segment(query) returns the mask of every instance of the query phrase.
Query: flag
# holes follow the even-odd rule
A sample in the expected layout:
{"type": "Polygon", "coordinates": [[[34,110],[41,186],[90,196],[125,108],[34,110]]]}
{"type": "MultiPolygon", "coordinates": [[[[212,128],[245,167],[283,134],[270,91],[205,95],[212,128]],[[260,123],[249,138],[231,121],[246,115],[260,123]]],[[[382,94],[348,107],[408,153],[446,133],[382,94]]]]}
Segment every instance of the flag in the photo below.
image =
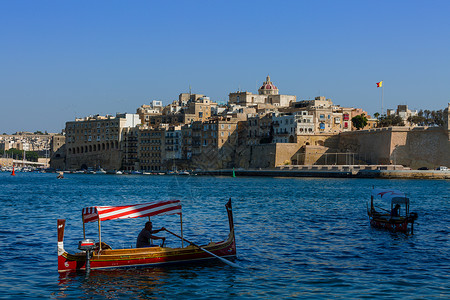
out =
{"type": "Polygon", "coordinates": [[[382,87],[383,81],[378,82],[376,83],[377,85],[377,87],[382,87]]]}

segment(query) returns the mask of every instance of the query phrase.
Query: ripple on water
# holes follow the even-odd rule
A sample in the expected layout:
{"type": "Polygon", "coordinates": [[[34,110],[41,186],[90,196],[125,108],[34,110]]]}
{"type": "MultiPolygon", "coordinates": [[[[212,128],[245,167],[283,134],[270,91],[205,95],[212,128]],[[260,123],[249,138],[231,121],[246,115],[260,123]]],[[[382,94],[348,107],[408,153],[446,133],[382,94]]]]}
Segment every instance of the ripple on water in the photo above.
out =
{"type": "MultiPolygon", "coordinates": [[[[433,181],[271,178],[192,177],[182,178],[171,176],[104,176],[67,174],[66,180],[55,180],[54,174],[21,174],[15,178],[0,173],[0,181],[2,213],[0,217],[0,241],[3,253],[0,257],[0,292],[10,298],[194,298],[198,299],[225,298],[400,298],[404,299],[450,297],[448,282],[449,264],[449,201],[439,196],[448,194],[448,181],[433,181]],[[229,197],[233,198],[238,256],[237,261],[244,269],[236,269],[219,262],[215,262],[160,268],[105,271],[93,271],[87,276],[83,273],[57,274],[56,269],[56,218],[66,218],[65,249],[74,252],[82,235],[80,211],[84,206],[99,205],[119,205],[175,198],[182,199],[185,236],[195,242],[202,243],[224,238],[228,226],[224,206],[229,197]],[[412,210],[420,213],[414,235],[410,236],[372,229],[367,225],[366,200],[372,186],[396,188],[407,192],[412,202],[412,210]],[[431,188],[435,191],[434,195],[425,192],[431,188]]],[[[133,245],[143,223],[141,219],[102,222],[102,238],[115,248],[133,245]]],[[[170,216],[153,218],[156,227],[178,228],[179,220],[170,216]]],[[[88,236],[97,237],[96,225],[89,224],[86,228],[88,236]]],[[[177,247],[178,242],[168,236],[168,242],[177,247]]]]}

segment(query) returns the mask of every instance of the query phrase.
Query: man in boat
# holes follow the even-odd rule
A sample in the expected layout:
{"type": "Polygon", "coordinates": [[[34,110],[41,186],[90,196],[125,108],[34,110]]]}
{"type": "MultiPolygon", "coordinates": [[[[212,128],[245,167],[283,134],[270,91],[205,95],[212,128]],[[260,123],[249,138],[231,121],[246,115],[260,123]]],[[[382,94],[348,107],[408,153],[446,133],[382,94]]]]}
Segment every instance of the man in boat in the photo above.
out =
{"type": "Polygon", "coordinates": [[[399,215],[400,204],[396,204],[394,208],[392,209],[391,213],[391,217],[398,217],[399,215]]]}
{"type": "Polygon", "coordinates": [[[152,223],[153,222],[149,221],[147,222],[146,222],[145,226],[141,231],[137,239],[136,248],[150,247],[155,246],[150,243],[150,239],[152,239],[156,240],[161,239],[163,240],[163,245],[165,242],[165,237],[160,237],[152,235],[166,229],[163,227],[160,229],[156,230],[152,230],[152,223]]]}

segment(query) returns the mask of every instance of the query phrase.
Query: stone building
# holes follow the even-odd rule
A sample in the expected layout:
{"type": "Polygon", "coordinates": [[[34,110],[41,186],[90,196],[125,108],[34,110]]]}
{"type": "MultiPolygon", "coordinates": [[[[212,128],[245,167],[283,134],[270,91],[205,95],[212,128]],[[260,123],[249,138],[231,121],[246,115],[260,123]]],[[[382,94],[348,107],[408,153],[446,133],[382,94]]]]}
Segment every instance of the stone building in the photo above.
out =
{"type": "Polygon", "coordinates": [[[194,122],[192,125],[192,158],[193,164],[202,169],[212,169],[223,168],[233,166],[235,158],[238,139],[238,120],[234,118],[224,117],[216,117],[204,122],[194,122]]]}
{"type": "Polygon", "coordinates": [[[266,79],[258,90],[258,94],[254,94],[249,92],[243,92],[239,91],[234,93],[229,93],[229,104],[237,104],[243,106],[255,106],[259,104],[270,104],[276,107],[288,107],[291,103],[296,101],[296,96],[290,95],[280,95],[278,89],[271,81],[268,75],[266,79]]]}
{"type": "Polygon", "coordinates": [[[143,105],[137,109],[137,114],[138,114],[141,121],[141,124],[147,124],[150,120],[151,117],[158,116],[162,114],[163,107],[162,105],[162,101],[151,101],[153,102],[149,105],[143,105]]]}
{"type": "Polygon", "coordinates": [[[122,140],[120,144],[122,153],[122,163],[120,168],[124,170],[131,171],[140,170],[138,150],[139,146],[139,127],[127,127],[122,130],[122,140]]]}
{"type": "Polygon", "coordinates": [[[209,119],[217,110],[217,103],[210,100],[210,98],[200,94],[186,94],[184,93],[179,95],[179,100],[172,103],[163,108],[160,113],[156,113],[152,110],[146,110],[142,105],[138,110],[141,119],[145,125],[152,127],[157,127],[162,124],[179,125],[189,124],[195,121],[204,121],[209,119]]]}
{"type": "Polygon", "coordinates": [[[405,124],[406,125],[411,126],[410,122],[408,122],[408,118],[413,116],[417,116],[418,115],[418,111],[416,110],[409,110],[407,105],[398,105],[396,110],[394,109],[387,109],[387,115],[398,116],[400,116],[405,124]]]}
{"type": "Polygon", "coordinates": [[[140,127],[139,134],[138,145],[138,149],[139,165],[141,170],[146,171],[159,171],[164,170],[163,164],[164,166],[165,148],[165,138],[166,128],[162,127],[155,128],[149,127],[140,127]]]}
{"type": "Polygon", "coordinates": [[[65,169],[66,157],[65,135],[53,135],[50,142],[50,167],[54,169],[63,170],[65,169]]]}
{"type": "Polygon", "coordinates": [[[293,143],[297,142],[297,135],[311,135],[315,134],[315,129],[314,116],[307,113],[307,111],[301,111],[291,114],[273,114],[272,118],[273,126],[273,143],[293,143]]]}
{"type": "Polygon", "coordinates": [[[190,160],[192,157],[192,126],[191,124],[187,124],[181,127],[182,138],[182,142],[181,159],[186,160],[190,160]]]}
{"type": "Polygon", "coordinates": [[[182,158],[182,145],[183,139],[181,126],[169,126],[165,132],[165,151],[164,160],[169,161],[169,165],[170,165],[170,161],[174,162],[174,160],[178,160],[182,158]]]}
{"type": "MultiPolygon", "coordinates": [[[[273,138],[272,116],[271,112],[267,114],[259,114],[252,116],[248,118],[247,123],[246,130],[247,128],[246,139],[245,145],[254,145],[266,143],[271,143],[273,138]]],[[[241,135],[238,137],[240,138],[243,136],[241,135]]]]}
{"type": "Polygon", "coordinates": [[[121,168],[122,160],[122,148],[123,134],[128,132],[128,128],[133,128],[140,124],[139,116],[136,114],[117,114],[115,117],[111,116],[101,116],[97,115],[84,118],[79,118],[74,121],[67,122],[65,127],[66,137],[66,169],[74,169],[101,168],[112,170],[121,168]]]}

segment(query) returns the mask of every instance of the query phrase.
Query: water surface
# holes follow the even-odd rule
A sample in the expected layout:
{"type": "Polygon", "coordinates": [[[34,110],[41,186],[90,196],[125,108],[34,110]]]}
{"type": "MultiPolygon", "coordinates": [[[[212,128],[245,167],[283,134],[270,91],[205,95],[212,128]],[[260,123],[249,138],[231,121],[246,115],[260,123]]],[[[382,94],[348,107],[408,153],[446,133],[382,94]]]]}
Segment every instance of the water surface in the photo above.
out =
{"type": "MultiPolygon", "coordinates": [[[[2,251],[0,258],[0,298],[87,298],[91,299],[116,298],[248,298],[388,298],[416,299],[421,298],[450,298],[449,181],[435,180],[327,179],[174,176],[125,176],[68,174],[64,180],[56,180],[56,174],[18,173],[15,177],[0,172],[0,192],[1,212],[0,219],[0,243],[2,251]],[[65,247],[69,252],[77,252],[77,243],[82,237],[81,208],[94,205],[121,205],[168,199],[181,199],[183,208],[183,224],[185,237],[200,244],[221,240],[227,236],[228,226],[224,205],[230,196],[233,201],[238,256],[236,262],[244,268],[236,269],[219,262],[145,269],[94,271],[89,274],[75,273],[60,276],[57,271],[57,218],[66,218],[65,247]],[[395,188],[406,192],[411,200],[411,210],[419,214],[414,235],[410,236],[373,229],[368,226],[366,203],[373,186],[381,188],[395,188]]],[[[114,248],[131,247],[146,220],[142,218],[102,222],[102,239],[114,248]]],[[[179,229],[179,218],[175,216],[153,217],[154,228],[164,226],[176,233],[179,229]]],[[[88,236],[98,241],[97,225],[90,222],[86,227],[88,236]]],[[[176,247],[181,244],[175,237],[166,235],[168,246],[176,247]]]]}

